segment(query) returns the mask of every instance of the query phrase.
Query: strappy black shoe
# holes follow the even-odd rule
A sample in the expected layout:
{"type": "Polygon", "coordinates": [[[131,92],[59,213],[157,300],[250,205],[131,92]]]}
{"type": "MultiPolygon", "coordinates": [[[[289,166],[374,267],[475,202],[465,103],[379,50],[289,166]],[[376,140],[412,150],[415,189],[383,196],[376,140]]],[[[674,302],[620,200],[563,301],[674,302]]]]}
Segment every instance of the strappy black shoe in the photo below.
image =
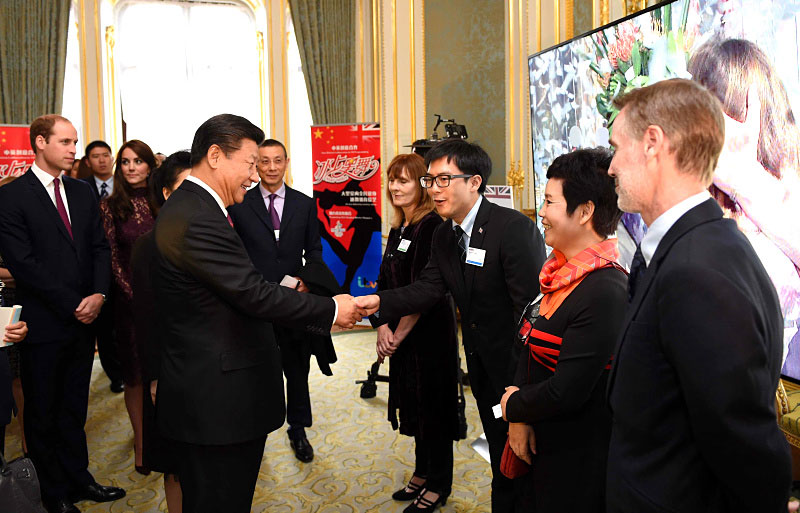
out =
{"type": "Polygon", "coordinates": [[[408,484],[403,488],[393,493],[392,498],[397,501],[407,501],[415,499],[424,486],[426,478],[419,476],[413,475],[408,484]],[[420,483],[414,483],[413,480],[415,477],[423,481],[420,483]]]}
{"type": "Polygon", "coordinates": [[[428,490],[427,488],[423,488],[419,493],[414,501],[407,507],[403,511],[403,513],[409,513],[432,512],[439,506],[445,505],[449,495],[439,493],[438,498],[432,501],[424,497],[427,492],[438,493],[432,490],[428,490]]]}

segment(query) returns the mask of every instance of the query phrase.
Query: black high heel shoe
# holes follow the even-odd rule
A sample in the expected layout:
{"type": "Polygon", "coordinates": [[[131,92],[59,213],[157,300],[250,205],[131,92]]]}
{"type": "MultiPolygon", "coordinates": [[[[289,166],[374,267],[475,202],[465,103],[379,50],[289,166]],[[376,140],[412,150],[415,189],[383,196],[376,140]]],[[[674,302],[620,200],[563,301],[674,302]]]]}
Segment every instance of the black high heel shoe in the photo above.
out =
{"type": "Polygon", "coordinates": [[[407,485],[401,489],[396,491],[392,494],[392,498],[397,501],[406,501],[415,499],[419,493],[421,489],[423,489],[425,483],[424,478],[414,475],[407,485]],[[419,479],[423,479],[423,482],[418,484],[413,482],[413,477],[417,477],[419,479]]]}
{"type": "Polygon", "coordinates": [[[427,488],[423,488],[412,503],[403,510],[403,513],[410,513],[431,512],[435,510],[437,506],[441,506],[445,505],[449,494],[444,494],[440,493],[437,499],[432,501],[424,497],[427,492],[438,493],[432,490],[428,490],[427,488]]]}

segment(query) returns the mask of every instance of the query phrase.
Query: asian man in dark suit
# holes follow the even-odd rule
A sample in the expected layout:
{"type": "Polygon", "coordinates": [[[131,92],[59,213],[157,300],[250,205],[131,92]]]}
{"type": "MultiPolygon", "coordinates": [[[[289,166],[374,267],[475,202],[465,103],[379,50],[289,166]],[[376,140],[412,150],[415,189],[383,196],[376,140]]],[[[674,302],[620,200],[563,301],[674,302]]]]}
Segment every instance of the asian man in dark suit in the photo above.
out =
{"type": "MultiPolygon", "coordinates": [[[[297,279],[297,291],[307,292],[309,287],[297,276],[305,261],[322,262],[322,249],[319,232],[316,205],[313,199],[286,185],[284,179],[289,162],[285,146],[277,140],[268,139],[259,145],[257,169],[261,184],[248,191],[242,204],[232,206],[229,210],[236,229],[253,263],[268,282],[279,283],[287,275],[297,279]]],[[[306,435],[305,428],[312,426],[312,415],[308,384],[312,334],[274,324],[274,331],[281,353],[283,371],[286,378],[288,436],[295,455],[301,462],[313,461],[313,449],[306,435]]]]}
{"type": "Polygon", "coordinates": [[[334,323],[349,328],[366,313],[346,294],[331,299],[297,292],[266,281],[254,267],[225,209],[243,201],[248,186],[257,181],[256,164],[259,143],[265,138],[262,131],[243,118],[225,113],[208,119],[196,132],[191,151],[193,166],[190,174],[161,209],[154,229],[157,252],[157,268],[153,284],[158,324],[163,329],[160,371],[156,400],[156,422],[162,434],[177,443],[184,511],[249,513],[267,434],[284,424],[285,409],[280,355],[269,320],[321,334],[328,333],[334,323]]]}
{"type": "Polygon", "coordinates": [[[608,173],[616,179],[620,209],[640,213],[649,230],[635,253],[629,280],[630,303],[609,379],[608,394],[613,417],[607,476],[608,512],[786,512],[791,482],[791,464],[788,446],[776,422],[775,394],[782,362],[782,315],[775,288],[748,240],[731,219],[723,219],[722,211],[707,192],[725,139],[726,122],[718,100],[699,84],[687,80],[673,79],[634,91],[617,101],[621,110],[614,123],[611,141],[616,151],[608,173]]]}
{"type": "MultiPolygon", "coordinates": [[[[503,476],[498,468],[510,425],[493,414],[492,408],[499,404],[506,387],[512,384],[520,349],[514,342],[517,322],[526,304],[539,294],[538,276],[546,255],[543,239],[533,221],[519,212],[490,203],[482,194],[491,171],[491,160],[484,150],[477,145],[458,139],[442,141],[425,155],[428,173],[422,180],[434,200],[438,213],[453,221],[444,223],[434,232],[430,261],[417,281],[408,286],[357,298],[360,305],[375,313],[374,324],[380,325],[409,314],[427,310],[450,290],[461,313],[462,332],[471,389],[475,398],[490,450],[492,471],[492,512],[518,511],[522,508],[520,486],[503,476]]],[[[446,499],[434,494],[425,498],[432,503],[446,499]]]]}
{"type": "MultiPolygon", "coordinates": [[[[97,344],[97,350],[102,367],[111,382],[110,387],[115,394],[123,391],[122,371],[118,355],[113,329],[113,317],[114,299],[110,294],[99,316],[91,325],[97,344]]],[[[85,152],[87,163],[92,172],[92,176],[81,179],[90,185],[98,202],[110,196],[113,190],[113,156],[111,148],[105,141],[95,140],[86,145],[85,152]]]]}
{"type": "Polygon", "coordinates": [[[80,500],[109,501],[124,497],[124,489],[98,485],[88,469],[88,452],[84,427],[87,413],[89,386],[94,355],[94,345],[88,325],[98,317],[110,284],[110,250],[102,228],[96,199],[85,182],[61,176],[62,170],[69,170],[74,160],[77,134],[72,124],[61,116],[47,115],[35,119],[30,128],[31,145],[35,153],[35,163],[22,177],[0,189],[0,251],[17,284],[17,301],[23,306],[22,317],[30,328],[27,338],[20,346],[22,384],[25,398],[25,431],[30,456],[37,469],[44,501],[50,512],[78,512],[73,502],[80,500]]]}

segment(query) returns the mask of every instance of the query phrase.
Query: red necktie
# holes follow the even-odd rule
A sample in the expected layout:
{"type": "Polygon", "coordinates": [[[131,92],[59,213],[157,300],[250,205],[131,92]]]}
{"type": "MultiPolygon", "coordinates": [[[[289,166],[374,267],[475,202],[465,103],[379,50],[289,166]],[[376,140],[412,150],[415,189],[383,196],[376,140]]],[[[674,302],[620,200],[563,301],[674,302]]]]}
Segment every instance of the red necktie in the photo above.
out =
{"type": "Polygon", "coordinates": [[[54,182],[55,198],[56,206],[59,214],[71,238],[74,238],[72,233],[71,224],[63,201],[60,192],[60,182],[59,178],[55,178],[53,184],[54,182]]]}
{"type": "Polygon", "coordinates": [[[231,214],[227,214],[227,219],[231,227],[234,227],[234,224],[232,219],[230,215],[231,214]]]}

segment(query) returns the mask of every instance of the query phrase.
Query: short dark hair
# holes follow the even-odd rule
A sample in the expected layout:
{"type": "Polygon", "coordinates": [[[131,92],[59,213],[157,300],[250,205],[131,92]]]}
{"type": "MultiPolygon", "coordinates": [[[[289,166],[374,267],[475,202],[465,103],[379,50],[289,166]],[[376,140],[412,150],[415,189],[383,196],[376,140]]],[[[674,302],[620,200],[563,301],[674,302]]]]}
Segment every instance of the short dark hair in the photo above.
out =
{"type": "Polygon", "coordinates": [[[226,156],[240,149],[242,140],[247,139],[259,144],[264,140],[264,134],[262,130],[243,117],[231,114],[221,114],[212,117],[203,123],[196,131],[191,148],[191,161],[194,166],[203,159],[212,145],[218,145],[226,156]]]}
{"type": "Polygon", "coordinates": [[[62,116],[55,114],[48,114],[36,118],[32,123],[30,127],[30,142],[32,150],[37,154],[37,149],[35,141],[38,136],[43,136],[46,142],[53,133],[53,128],[56,123],[60,121],[70,123],[68,119],[62,116]]]}
{"type": "Polygon", "coordinates": [[[92,150],[97,147],[102,147],[107,149],[111,154],[112,152],[111,147],[104,141],[100,140],[96,140],[91,142],[86,146],[84,153],[87,157],[92,150]]]}
{"type": "Polygon", "coordinates": [[[163,187],[173,191],[178,177],[183,171],[191,168],[191,153],[187,150],[182,150],[172,154],[166,158],[162,163],[151,175],[152,194],[159,209],[164,204],[166,200],[163,195],[163,187]]]}
{"type": "Polygon", "coordinates": [[[429,167],[431,163],[443,158],[447,158],[448,163],[454,161],[459,170],[464,174],[477,175],[481,176],[482,182],[479,188],[478,192],[482,194],[485,190],[490,175],[492,170],[492,164],[491,159],[484,149],[475,143],[471,143],[461,139],[446,139],[436,144],[429,150],[425,156],[425,166],[429,167]]]}
{"type": "Polygon", "coordinates": [[[284,144],[279,141],[275,139],[270,138],[263,141],[259,146],[260,148],[265,147],[272,147],[279,146],[283,149],[285,158],[288,158],[288,153],[286,148],[284,144]]]}
{"type": "Polygon", "coordinates": [[[611,151],[605,148],[592,148],[590,149],[580,149],[557,157],[548,168],[546,175],[548,179],[557,178],[562,180],[562,188],[568,214],[572,215],[577,207],[590,201],[595,205],[594,213],[591,221],[593,229],[598,235],[606,237],[613,234],[622,215],[622,211],[618,208],[615,187],[615,180],[607,174],[613,155],[611,151]]]}

